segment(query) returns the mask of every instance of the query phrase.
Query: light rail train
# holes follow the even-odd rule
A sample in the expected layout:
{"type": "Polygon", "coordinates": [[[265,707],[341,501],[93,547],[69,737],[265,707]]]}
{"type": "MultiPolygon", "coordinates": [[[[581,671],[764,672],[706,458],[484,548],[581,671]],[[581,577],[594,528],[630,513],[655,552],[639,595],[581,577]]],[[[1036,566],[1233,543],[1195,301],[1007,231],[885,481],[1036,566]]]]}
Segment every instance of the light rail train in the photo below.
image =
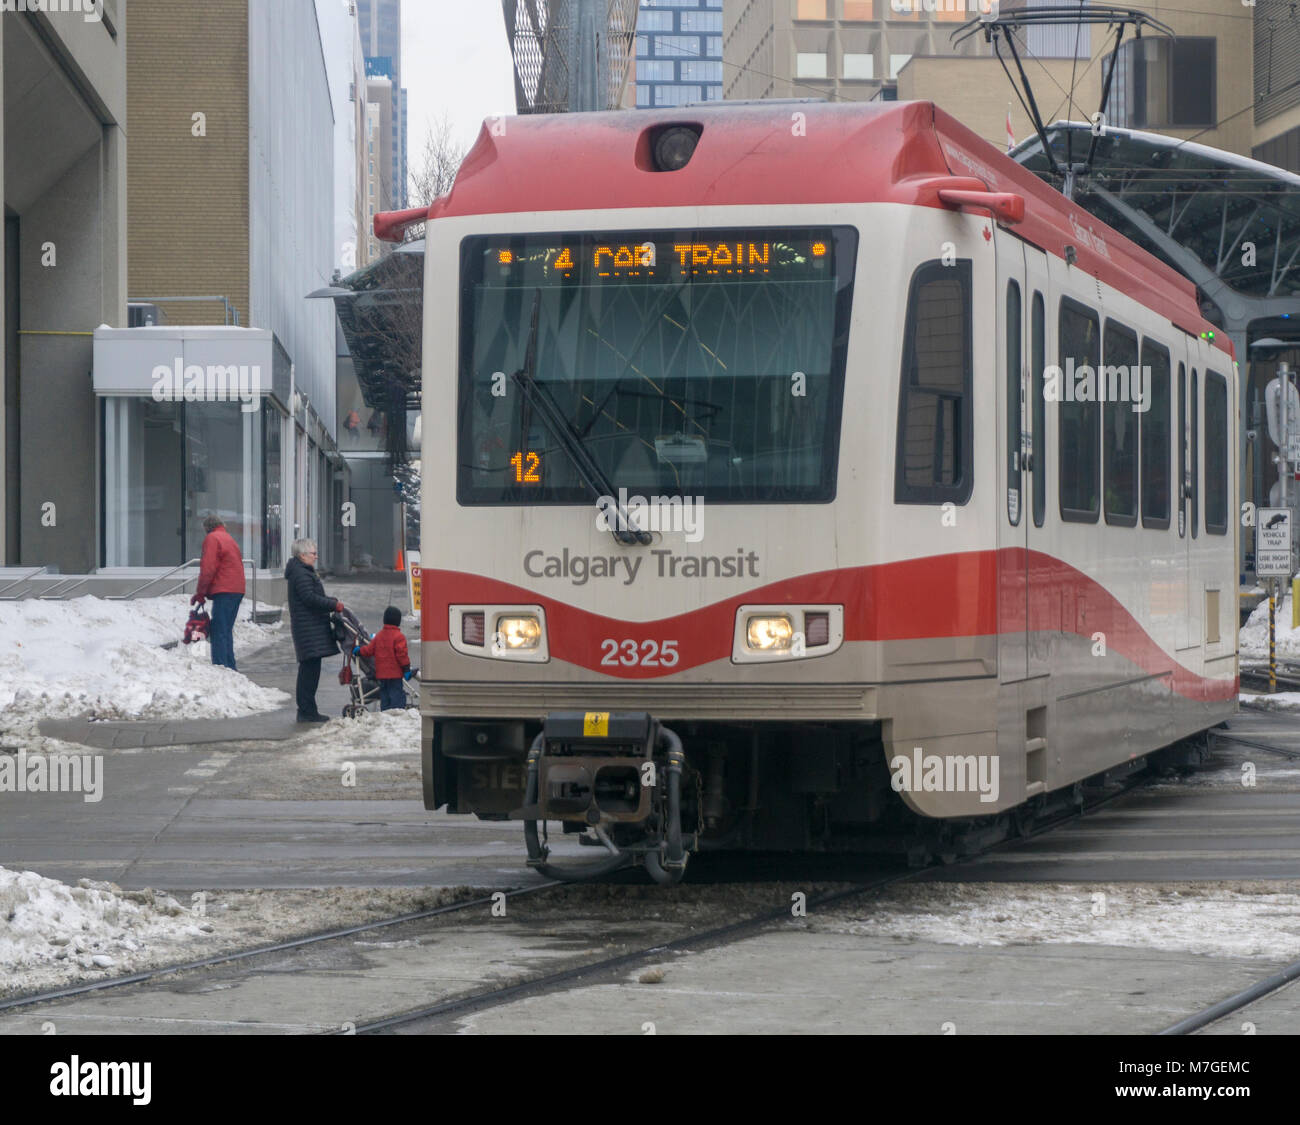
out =
{"type": "Polygon", "coordinates": [[[639,861],[661,882],[678,879],[695,849],[895,849],[944,857],[998,836],[1046,805],[1077,800],[1081,786],[1214,726],[1236,709],[1237,372],[1229,343],[1202,317],[1192,285],[929,103],[766,103],[504,119],[486,124],[449,194],[425,210],[376,217],[381,238],[425,221],[421,706],[425,805],[524,822],[530,865],[551,871],[547,825],[599,847],[602,868],[639,861]]]}

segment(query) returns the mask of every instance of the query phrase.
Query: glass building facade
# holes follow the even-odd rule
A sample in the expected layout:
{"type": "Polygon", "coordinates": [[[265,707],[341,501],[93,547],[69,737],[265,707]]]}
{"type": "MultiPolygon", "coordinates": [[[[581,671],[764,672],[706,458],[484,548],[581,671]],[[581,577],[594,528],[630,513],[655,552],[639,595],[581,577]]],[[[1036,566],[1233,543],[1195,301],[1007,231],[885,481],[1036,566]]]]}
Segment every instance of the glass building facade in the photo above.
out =
{"type": "MultiPolygon", "coordinates": [[[[170,568],[201,556],[204,516],[219,516],[244,555],[262,570],[281,571],[292,539],[305,536],[317,540],[321,567],[347,569],[349,550],[339,516],[347,496],[348,465],[300,387],[286,352],[269,330],[206,326],[113,329],[102,325],[95,333],[93,383],[99,410],[101,463],[99,568],[170,568]]],[[[390,522],[396,518],[391,483],[384,511],[390,522]]]]}
{"type": "Polygon", "coordinates": [[[635,68],[636,102],[637,107],[674,106],[705,101],[721,100],[723,84],[722,41],[723,0],[642,0],[638,11],[635,68]]]}

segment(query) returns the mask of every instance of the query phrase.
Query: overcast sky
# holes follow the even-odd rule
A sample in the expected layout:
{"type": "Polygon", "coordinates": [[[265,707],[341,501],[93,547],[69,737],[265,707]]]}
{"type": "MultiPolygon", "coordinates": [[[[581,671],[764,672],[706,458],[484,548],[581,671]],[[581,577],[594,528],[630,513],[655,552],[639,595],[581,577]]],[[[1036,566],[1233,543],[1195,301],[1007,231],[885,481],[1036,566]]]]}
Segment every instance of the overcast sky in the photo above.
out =
{"type": "Polygon", "coordinates": [[[408,93],[408,159],[415,168],[430,124],[446,111],[456,136],[466,148],[473,142],[485,117],[515,113],[511,58],[500,0],[402,0],[402,77],[408,93]]]}

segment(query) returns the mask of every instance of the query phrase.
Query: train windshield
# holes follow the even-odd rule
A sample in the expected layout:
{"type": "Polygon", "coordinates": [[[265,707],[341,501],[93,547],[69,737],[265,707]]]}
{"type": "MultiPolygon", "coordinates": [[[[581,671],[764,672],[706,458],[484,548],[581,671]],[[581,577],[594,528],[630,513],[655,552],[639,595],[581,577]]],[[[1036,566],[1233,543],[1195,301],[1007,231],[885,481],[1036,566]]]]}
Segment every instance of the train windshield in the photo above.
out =
{"type": "Polygon", "coordinates": [[[462,242],[458,497],[462,504],[589,503],[603,487],[632,496],[702,496],[713,502],[824,502],[833,498],[856,241],[854,230],[839,227],[475,236],[462,242]]]}

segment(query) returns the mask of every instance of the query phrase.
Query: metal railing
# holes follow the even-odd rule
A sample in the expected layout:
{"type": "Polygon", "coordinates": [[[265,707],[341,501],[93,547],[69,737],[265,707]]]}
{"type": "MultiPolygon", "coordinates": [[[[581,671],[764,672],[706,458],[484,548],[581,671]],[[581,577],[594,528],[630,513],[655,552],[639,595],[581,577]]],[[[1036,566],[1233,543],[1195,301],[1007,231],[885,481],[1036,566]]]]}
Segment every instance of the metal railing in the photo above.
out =
{"type": "MultiPolygon", "coordinates": [[[[133,598],[141,591],[158,582],[165,580],[179,571],[199,566],[201,562],[201,558],[194,558],[148,580],[124,594],[106,596],[105,600],[128,600],[133,598]]],[[[251,595],[250,620],[256,620],[257,600],[257,567],[254,559],[241,557],[241,564],[250,570],[251,577],[251,595]]],[[[155,596],[165,596],[183,590],[192,577],[186,574],[178,584],[155,596]]]]}
{"type": "MultiPolygon", "coordinates": [[[[56,580],[50,591],[37,595],[35,600],[64,600],[75,590],[103,576],[93,574],[84,576],[70,576],[56,580]]],[[[104,600],[132,600],[143,590],[174,575],[180,571],[198,567],[201,562],[201,558],[194,558],[172,568],[162,574],[151,577],[125,593],[104,595],[104,600]]],[[[2,592],[19,586],[47,572],[47,567],[43,565],[31,569],[22,575],[0,587],[0,601],[25,600],[22,594],[7,595],[2,592]]],[[[257,566],[255,560],[241,557],[241,564],[249,571],[251,592],[250,620],[256,621],[257,605],[257,566]]],[[[164,596],[181,591],[196,575],[185,575],[179,583],[155,596],[164,596]]]]}
{"type": "Polygon", "coordinates": [[[91,580],[92,576],[88,575],[73,581],[74,576],[56,582],[54,588],[58,592],[39,595],[37,600],[61,600],[73,591],[91,580]],[[64,587],[64,583],[72,580],[72,585],[64,587]]]}
{"type": "Polygon", "coordinates": [[[222,295],[198,296],[175,296],[143,297],[133,296],[128,298],[128,304],[155,304],[162,305],[172,303],[212,303],[221,302],[224,307],[225,325],[240,326],[239,310],[228,298],[222,295]]]}
{"type": "Polygon", "coordinates": [[[3,591],[26,582],[47,570],[47,566],[39,566],[29,571],[17,579],[7,583],[6,585],[0,588],[0,600],[22,600],[21,595],[3,595],[3,591]]]}

